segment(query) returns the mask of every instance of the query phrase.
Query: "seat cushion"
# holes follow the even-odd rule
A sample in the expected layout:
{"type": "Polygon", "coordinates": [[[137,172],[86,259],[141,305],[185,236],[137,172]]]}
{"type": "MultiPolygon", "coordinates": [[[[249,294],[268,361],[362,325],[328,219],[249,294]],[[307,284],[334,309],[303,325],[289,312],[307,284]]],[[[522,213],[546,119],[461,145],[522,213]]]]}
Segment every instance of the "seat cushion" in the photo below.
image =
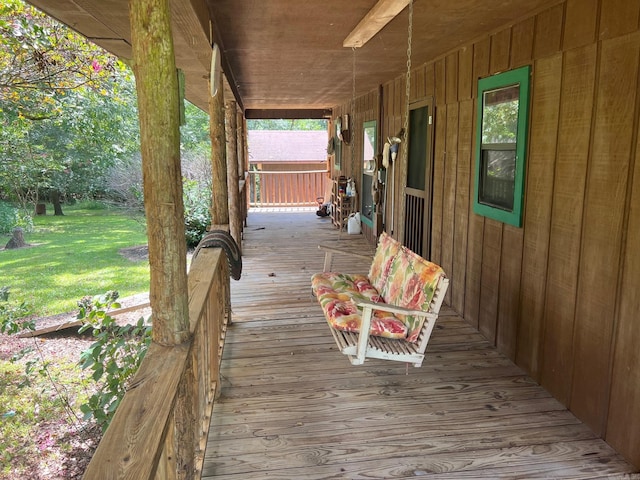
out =
{"type": "MultiPolygon", "coordinates": [[[[362,311],[357,308],[356,303],[363,300],[379,303],[383,301],[377,290],[373,287],[365,275],[353,275],[331,272],[325,272],[312,275],[312,288],[324,312],[325,316],[332,327],[338,330],[354,332],[360,332],[362,311]]],[[[369,334],[388,338],[407,339],[408,328],[402,320],[390,313],[374,311],[369,334]]]]}
{"type": "MultiPolygon", "coordinates": [[[[399,253],[394,257],[387,280],[381,292],[383,299],[386,303],[416,310],[430,311],[430,307],[439,279],[444,273],[441,267],[426,260],[405,247],[402,247],[399,253]]],[[[397,315],[406,324],[409,330],[407,340],[416,341],[424,322],[424,317],[418,317],[397,315]]]]}
{"type": "Polygon", "coordinates": [[[382,232],[379,238],[377,248],[370,269],[368,277],[373,287],[380,291],[386,282],[395,256],[399,253],[402,245],[385,232],[382,232]]]}

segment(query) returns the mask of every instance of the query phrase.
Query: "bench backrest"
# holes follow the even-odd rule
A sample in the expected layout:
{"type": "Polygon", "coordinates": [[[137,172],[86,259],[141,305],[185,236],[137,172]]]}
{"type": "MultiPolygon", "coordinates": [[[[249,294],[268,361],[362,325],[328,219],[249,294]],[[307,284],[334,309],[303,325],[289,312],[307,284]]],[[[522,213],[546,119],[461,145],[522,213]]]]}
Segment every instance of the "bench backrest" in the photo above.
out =
{"type": "Polygon", "coordinates": [[[381,293],[387,280],[394,258],[403,246],[384,231],[379,238],[377,247],[369,272],[368,277],[371,284],[381,293]]]}
{"type": "MultiPolygon", "coordinates": [[[[426,260],[404,246],[383,231],[379,240],[377,249],[369,273],[369,280],[381,295],[386,303],[410,309],[428,311],[438,313],[442,299],[432,303],[437,288],[441,279],[445,277],[445,273],[440,266],[426,260]]],[[[424,317],[400,316],[408,329],[407,340],[416,342],[424,322],[424,317]]]]}

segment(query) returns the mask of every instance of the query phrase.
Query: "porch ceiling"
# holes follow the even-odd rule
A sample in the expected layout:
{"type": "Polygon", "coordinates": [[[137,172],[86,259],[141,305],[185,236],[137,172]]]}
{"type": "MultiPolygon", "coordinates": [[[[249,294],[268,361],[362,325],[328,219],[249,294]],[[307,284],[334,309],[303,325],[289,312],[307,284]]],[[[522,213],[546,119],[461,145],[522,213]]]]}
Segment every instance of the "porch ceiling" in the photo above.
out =
{"type": "MultiPolygon", "coordinates": [[[[295,117],[295,113],[283,110],[307,110],[302,116],[318,113],[351,99],[353,63],[355,55],[356,89],[358,95],[369,91],[402,73],[406,68],[408,9],[404,10],[363,47],[354,51],[342,47],[343,40],[378,0],[171,0],[173,30],[177,65],[186,72],[187,98],[202,108],[207,109],[207,83],[210,60],[210,31],[223,52],[223,68],[240,104],[246,111],[248,117],[273,116],[272,110],[282,110],[282,116],[295,117]]],[[[560,0],[504,0],[493,2],[482,0],[414,0],[414,24],[411,61],[416,65],[435,58],[460,45],[558,2],[560,0]]],[[[71,27],[123,59],[132,58],[127,0],[27,0],[32,4],[71,27]]]]}

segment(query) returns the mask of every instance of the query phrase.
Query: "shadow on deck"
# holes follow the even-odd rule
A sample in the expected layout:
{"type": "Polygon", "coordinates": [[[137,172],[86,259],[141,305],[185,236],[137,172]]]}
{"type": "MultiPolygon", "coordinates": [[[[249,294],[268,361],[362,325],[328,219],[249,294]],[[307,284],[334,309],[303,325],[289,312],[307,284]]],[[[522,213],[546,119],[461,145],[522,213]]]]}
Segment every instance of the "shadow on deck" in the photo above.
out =
{"type": "MultiPolygon", "coordinates": [[[[323,257],[316,244],[335,241],[361,251],[373,251],[360,236],[340,235],[331,225],[330,220],[317,218],[313,212],[296,213],[251,213],[245,233],[243,279],[232,284],[233,323],[228,330],[221,370],[223,377],[221,396],[214,406],[202,478],[261,479],[454,478],[636,478],[634,468],[591,431],[451,310],[444,306],[421,368],[415,368],[396,362],[369,360],[362,366],[353,366],[337,350],[317,302],[311,296],[310,275],[322,269],[323,257]]],[[[367,262],[338,257],[333,268],[352,273],[367,273],[367,262]]]]}

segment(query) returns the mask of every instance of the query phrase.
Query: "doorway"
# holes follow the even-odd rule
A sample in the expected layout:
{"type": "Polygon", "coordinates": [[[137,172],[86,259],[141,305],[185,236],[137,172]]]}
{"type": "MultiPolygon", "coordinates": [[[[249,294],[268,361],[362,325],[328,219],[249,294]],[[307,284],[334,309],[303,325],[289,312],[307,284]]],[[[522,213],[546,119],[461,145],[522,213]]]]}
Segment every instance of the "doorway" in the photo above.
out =
{"type": "Polygon", "coordinates": [[[424,258],[430,258],[433,168],[433,99],[427,99],[410,105],[409,113],[407,174],[404,183],[405,208],[403,244],[424,258]]]}

